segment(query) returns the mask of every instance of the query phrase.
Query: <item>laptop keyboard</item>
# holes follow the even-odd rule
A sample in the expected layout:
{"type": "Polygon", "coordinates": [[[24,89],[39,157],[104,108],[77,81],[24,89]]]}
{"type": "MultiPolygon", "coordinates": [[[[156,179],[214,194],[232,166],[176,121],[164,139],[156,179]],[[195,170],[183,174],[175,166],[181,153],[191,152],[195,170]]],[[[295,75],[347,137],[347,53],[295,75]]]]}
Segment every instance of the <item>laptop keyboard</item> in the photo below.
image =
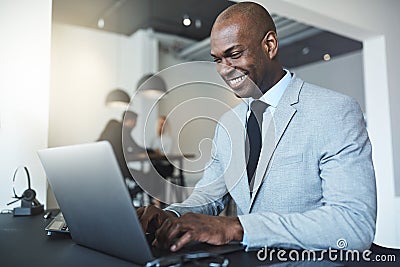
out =
{"type": "Polygon", "coordinates": [[[59,233],[69,233],[69,230],[68,226],[65,221],[62,213],[60,211],[47,226],[46,225],[45,231],[47,231],[47,235],[51,236],[50,235],[54,232],[59,233]]]}

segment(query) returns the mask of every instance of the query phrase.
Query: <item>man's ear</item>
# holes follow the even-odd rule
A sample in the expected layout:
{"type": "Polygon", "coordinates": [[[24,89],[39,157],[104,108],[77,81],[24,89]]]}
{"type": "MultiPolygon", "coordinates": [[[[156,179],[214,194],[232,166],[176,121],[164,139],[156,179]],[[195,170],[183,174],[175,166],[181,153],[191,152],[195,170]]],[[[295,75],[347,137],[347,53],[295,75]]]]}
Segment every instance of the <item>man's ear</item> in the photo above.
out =
{"type": "Polygon", "coordinates": [[[262,41],[262,45],[265,53],[271,60],[275,58],[278,52],[278,42],[277,35],[275,31],[270,31],[266,33],[262,41]]]}

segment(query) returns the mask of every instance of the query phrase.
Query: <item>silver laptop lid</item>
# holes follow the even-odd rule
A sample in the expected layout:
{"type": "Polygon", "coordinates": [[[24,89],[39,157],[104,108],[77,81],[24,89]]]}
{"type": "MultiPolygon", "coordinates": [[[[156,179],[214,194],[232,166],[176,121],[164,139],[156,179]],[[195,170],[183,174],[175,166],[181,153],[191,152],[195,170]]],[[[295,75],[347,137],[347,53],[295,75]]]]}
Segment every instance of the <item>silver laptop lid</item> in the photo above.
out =
{"type": "Polygon", "coordinates": [[[106,141],[93,143],[53,148],[38,151],[39,156],[58,203],[70,230],[73,240],[79,244],[134,262],[143,264],[154,258],[141,227],[117,162],[110,144],[106,141]]]}

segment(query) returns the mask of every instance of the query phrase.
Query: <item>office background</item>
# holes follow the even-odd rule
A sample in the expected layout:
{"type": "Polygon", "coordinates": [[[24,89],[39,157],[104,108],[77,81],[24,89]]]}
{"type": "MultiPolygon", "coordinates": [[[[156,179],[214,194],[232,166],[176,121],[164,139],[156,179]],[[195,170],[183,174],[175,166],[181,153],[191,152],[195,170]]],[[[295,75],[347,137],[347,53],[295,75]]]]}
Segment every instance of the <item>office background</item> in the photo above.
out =
{"type": "MultiPolygon", "coordinates": [[[[0,208],[4,210],[12,195],[12,176],[15,166],[28,165],[32,175],[32,186],[37,191],[39,201],[47,203],[47,188],[46,179],[36,154],[36,150],[50,146],[94,141],[109,118],[121,116],[119,111],[104,109],[104,100],[111,87],[120,86],[131,90],[136,86],[136,82],[143,74],[156,71],[176,63],[174,58],[159,50],[151,32],[144,30],[129,37],[63,24],[52,24],[52,0],[1,0],[0,5],[0,31],[1,35],[0,50],[0,144],[1,152],[0,183],[0,208]],[[76,114],[80,107],[85,107],[88,112],[76,114]]],[[[316,83],[335,89],[356,90],[352,92],[343,91],[355,96],[363,107],[368,121],[368,128],[372,143],[378,190],[378,225],[375,243],[387,246],[400,247],[400,165],[394,164],[400,160],[400,107],[396,104],[400,99],[400,78],[398,71],[400,32],[393,27],[399,23],[397,12],[400,8],[400,4],[397,0],[375,1],[353,0],[349,1],[287,0],[267,0],[258,2],[264,5],[272,12],[364,42],[362,53],[357,52],[342,58],[334,59],[323,67],[315,64],[295,71],[306,80],[313,81],[313,77],[317,77],[316,83]],[[326,67],[335,71],[327,76],[321,69],[326,67]],[[357,91],[362,86],[363,92],[357,91]]],[[[145,108],[138,104],[137,109],[145,108]]]]}

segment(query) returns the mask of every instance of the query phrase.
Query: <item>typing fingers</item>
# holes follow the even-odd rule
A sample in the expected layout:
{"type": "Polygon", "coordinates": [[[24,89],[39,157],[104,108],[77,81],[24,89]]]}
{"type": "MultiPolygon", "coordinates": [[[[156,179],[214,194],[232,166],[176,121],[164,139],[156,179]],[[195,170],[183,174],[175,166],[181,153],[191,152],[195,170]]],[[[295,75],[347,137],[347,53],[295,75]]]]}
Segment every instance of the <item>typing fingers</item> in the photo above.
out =
{"type": "Polygon", "coordinates": [[[180,249],[189,242],[195,239],[191,229],[190,225],[178,219],[167,219],[162,225],[156,232],[156,239],[153,243],[153,245],[167,249],[167,248],[174,252],[180,249]]]}
{"type": "Polygon", "coordinates": [[[192,241],[192,234],[190,232],[186,232],[170,247],[170,250],[174,252],[179,250],[180,249],[185,245],[191,241],[192,241]]]}
{"type": "Polygon", "coordinates": [[[138,218],[140,219],[144,211],[144,207],[141,207],[136,210],[138,218]]]}
{"type": "Polygon", "coordinates": [[[163,222],[163,223],[159,229],[155,232],[155,238],[156,238],[152,244],[159,247],[168,248],[169,246],[172,242],[171,242],[179,232],[175,229],[179,227],[179,225],[178,224],[174,224],[172,220],[168,219],[163,222]]]}
{"type": "Polygon", "coordinates": [[[139,219],[144,232],[149,232],[147,231],[151,230],[149,226],[151,223],[158,215],[157,211],[151,208],[151,206],[147,206],[139,211],[138,209],[138,213],[139,219]]]}

